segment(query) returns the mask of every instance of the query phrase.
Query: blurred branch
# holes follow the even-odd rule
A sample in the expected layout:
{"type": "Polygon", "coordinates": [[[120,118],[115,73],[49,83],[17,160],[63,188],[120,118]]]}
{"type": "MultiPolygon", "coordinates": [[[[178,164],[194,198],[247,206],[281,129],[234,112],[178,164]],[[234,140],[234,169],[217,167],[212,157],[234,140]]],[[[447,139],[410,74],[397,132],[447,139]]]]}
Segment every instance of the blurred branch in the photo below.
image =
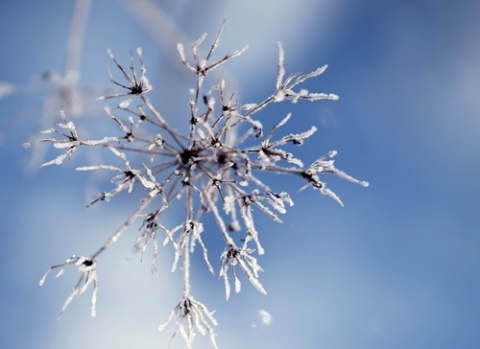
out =
{"type": "MultiPolygon", "coordinates": [[[[174,20],[173,20],[158,6],[150,0],[117,0],[121,3],[128,9],[130,14],[140,23],[149,34],[153,41],[155,41],[158,46],[164,48],[165,52],[176,52],[177,43],[182,43],[193,42],[181,29],[174,20]]],[[[170,59],[179,69],[181,66],[178,59],[169,55],[170,59]]]]}
{"type": "Polygon", "coordinates": [[[64,72],[65,76],[67,76],[72,72],[78,72],[80,64],[81,54],[83,46],[84,36],[86,29],[85,30],[91,6],[91,0],[75,0],[70,22],[69,36],[67,41],[65,53],[64,72]]]}

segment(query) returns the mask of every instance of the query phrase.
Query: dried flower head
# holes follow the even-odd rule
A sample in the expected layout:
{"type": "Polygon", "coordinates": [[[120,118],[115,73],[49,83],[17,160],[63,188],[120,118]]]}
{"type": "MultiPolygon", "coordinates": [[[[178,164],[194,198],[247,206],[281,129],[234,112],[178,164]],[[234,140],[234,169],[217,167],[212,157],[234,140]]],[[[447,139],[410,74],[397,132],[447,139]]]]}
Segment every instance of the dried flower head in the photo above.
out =
{"type": "MultiPolygon", "coordinates": [[[[233,93],[227,93],[227,82],[223,77],[205,89],[204,85],[212,70],[243,53],[247,47],[215,60],[214,55],[218,47],[224,26],[222,26],[205,56],[198,52],[207,35],[204,35],[191,46],[192,59],[187,59],[183,45],[177,45],[181,61],[196,77],[195,87],[190,91],[188,132],[182,134],[169,125],[168,121],[152,104],[145,94],[152,89],[147,78],[140,48],[136,51],[140,62],[140,75],[136,72],[131,54],[129,74],[109,50],[109,55],[127,82],[125,86],[115,80],[109,70],[111,82],[125,89],[123,93],[100,97],[100,99],[120,99],[118,106],[105,111],[120,133],[95,140],[84,139],[77,132],[74,124],[63,116],[58,128],[48,131],[57,133],[60,138],[49,138],[42,140],[66,151],[44,165],[60,164],[79,148],[99,148],[112,153],[121,165],[102,164],[77,167],[81,171],[109,171],[113,173],[112,187],[98,195],[90,204],[109,200],[122,191],[131,192],[139,187],[145,194],[138,207],[89,259],[67,260],[66,264],[80,265],[86,283],[80,290],[76,287],[72,295],[79,296],[91,282],[97,290],[96,274],[84,264],[87,260],[90,267],[98,264],[98,257],[117,240],[132,222],[143,217],[139,236],[132,250],[132,254],[145,251],[148,243],[152,243],[154,251],[152,266],[154,272],[159,238],[163,234],[163,244],[172,246],[175,251],[172,271],[180,264],[183,275],[183,299],[173,310],[168,322],[177,317],[177,328],[173,335],[180,331],[190,349],[195,331],[204,334],[208,333],[215,347],[213,327],[216,323],[211,312],[192,297],[190,281],[190,254],[197,248],[201,249],[208,268],[214,274],[207,247],[203,238],[205,234],[214,234],[215,230],[204,231],[203,216],[210,213],[216,221],[219,235],[226,245],[220,257],[221,261],[219,276],[225,280],[226,299],[230,297],[229,268],[234,279],[235,291],[239,293],[241,284],[237,266],[253,286],[262,293],[266,292],[259,279],[260,266],[254,254],[264,254],[254,219],[254,210],[260,211],[275,221],[282,223],[281,215],[294,203],[286,191],[272,189],[265,181],[264,173],[288,175],[306,183],[303,188],[311,187],[343,204],[335,193],[327,187],[322,177],[329,173],[366,187],[368,183],[354,179],[334,166],[334,150],[322,156],[305,168],[301,159],[285,148],[291,145],[300,146],[317,131],[313,125],[309,130],[295,134],[279,135],[281,128],[293,117],[289,113],[265,135],[258,113],[272,103],[327,100],[337,100],[338,96],[328,93],[312,93],[298,86],[307,80],[321,75],[325,71],[326,65],[307,74],[295,74],[285,77],[283,48],[280,43],[275,88],[271,95],[256,103],[240,104],[233,93]],[[184,212],[180,221],[172,227],[165,226],[162,219],[174,202],[183,202],[184,212]],[[128,108],[136,97],[140,104],[135,110],[128,108]]],[[[70,304],[71,296],[62,309],[70,304]]]]}

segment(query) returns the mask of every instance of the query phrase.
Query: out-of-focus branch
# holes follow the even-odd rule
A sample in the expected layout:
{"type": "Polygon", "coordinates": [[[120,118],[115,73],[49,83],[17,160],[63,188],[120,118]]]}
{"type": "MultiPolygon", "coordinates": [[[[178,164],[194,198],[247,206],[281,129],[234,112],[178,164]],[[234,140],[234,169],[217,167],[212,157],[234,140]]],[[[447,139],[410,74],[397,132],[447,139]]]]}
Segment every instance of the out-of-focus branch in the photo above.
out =
{"type": "MultiPolygon", "coordinates": [[[[161,8],[149,0],[117,0],[121,3],[128,9],[130,14],[142,25],[159,47],[163,48],[165,52],[176,52],[176,47],[178,43],[188,43],[192,41],[182,30],[175,21],[170,18],[161,8]]],[[[177,56],[169,56],[172,62],[179,67],[180,67],[179,61],[177,56]]]]}
{"type": "Polygon", "coordinates": [[[91,5],[91,0],[75,0],[75,3],[72,12],[69,31],[69,36],[67,41],[65,53],[64,69],[65,79],[75,79],[71,82],[76,83],[79,77],[79,69],[82,50],[86,25],[91,5]]]}

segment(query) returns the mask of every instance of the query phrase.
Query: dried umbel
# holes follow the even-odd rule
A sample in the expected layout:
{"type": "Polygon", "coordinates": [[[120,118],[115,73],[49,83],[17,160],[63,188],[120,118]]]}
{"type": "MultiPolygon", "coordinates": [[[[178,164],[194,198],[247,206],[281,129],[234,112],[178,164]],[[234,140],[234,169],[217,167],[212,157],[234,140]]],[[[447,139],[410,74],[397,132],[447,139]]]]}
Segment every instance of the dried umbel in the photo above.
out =
{"type": "MultiPolygon", "coordinates": [[[[114,155],[121,165],[102,164],[77,167],[81,171],[111,171],[113,187],[101,193],[91,202],[108,201],[122,191],[131,192],[137,188],[146,193],[138,207],[98,250],[88,257],[71,257],[63,264],[51,268],[76,265],[81,273],[80,281],[63,307],[62,312],[74,297],[80,296],[89,285],[93,284],[95,298],[98,285],[95,267],[102,267],[99,258],[136,219],[143,219],[139,236],[132,250],[132,254],[145,251],[148,244],[152,244],[154,253],[152,267],[153,273],[160,242],[172,246],[175,252],[172,270],[180,268],[183,275],[183,295],[167,321],[160,329],[165,329],[171,321],[177,326],[174,335],[180,332],[190,349],[196,332],[209,335],[215,348],[215,319],[206,306],[193,298],[190,283],[190,256],[195,248],[200,248],[210,273],[215,274],[204,239],[206,232],[203,225],[204,215],[213,215],[219,236],[225,242],[225,249],[220,258],[221,262],[219,276],[225,280],[226,299],[230,296],[230,273],[237,293],[241,288],[239,272],[243,272],[250,283],[261,293],[267,294],[259,279],[260,266],[256,258],[264,252],[254,220],[254,210],[262,212],[276,222],[283,222],[280,217],[293,202],[288,192],[272,190],[261,173],[288,175],[306,183],[302,189],[310,187],[342,204],[337,196],[322,180],[323,175],[332,174],[363,186],[368,186],[368,182],[358,181],[335,167],[333,158],[337,152],[331,151],[307,166],[289,150],[291,145],[300,146],[317,131],[314,126],[302,133],[281,135],[281,128],[292,118],[289,113],[265,135],[258,112],[270,104],[284,102],[338,100],[337,95],[325,93],[312,93],[299,87],[302,83],[323,73],[326,65],[310,73],[285,76],[283,48],[279,43],[278,71],[273,94],[257,103],[240,104],[233,93],[227,93],[227,83],[224,78],[205,88],[205,81],[212,71],[245,51],[246,47],[216,60],[212,59],[223,31],[223,24],[207,53],[201,56],[199,49],[207,35],[203,36],[191,46],[192,60],[187,59],[184,47],[179,43],[178,49],[182,63],[196,76],[196,85],[190,90],[188,131],[184,134],[171,127],[167,119],[152,104],[146,95],[152,88],[147,78],[141,50],[136,50],[141,73],[136,70],[132,53],[129,69],[124,68],[109,51],[110,56],[126,83],[118,82],[109,70],[110,80],[124,91],[98,99],[120,99],[116,108],[106,108],[106,112],[118,129],[117,135],[109,135],[95,140],[83,139],[72,121],[62,114],[62,121],[55,128],[45,131],[58,136],[40,141],[50,143],[64,152],[43,165],[60,164],[80,148],[99,148],[114,155]],[[181,221],[172,227],[165,226],[163,218],[169,211],[174,202],[182,203],[184,211],[181,221]],[[130,108],[135,100],[139,103],[135,108],[130,108]]],[[[216,234],[215,230],[209,229],[207,234],[216,234]]],[[[96,314],[93,301],[92,315],[96,314]]]]}

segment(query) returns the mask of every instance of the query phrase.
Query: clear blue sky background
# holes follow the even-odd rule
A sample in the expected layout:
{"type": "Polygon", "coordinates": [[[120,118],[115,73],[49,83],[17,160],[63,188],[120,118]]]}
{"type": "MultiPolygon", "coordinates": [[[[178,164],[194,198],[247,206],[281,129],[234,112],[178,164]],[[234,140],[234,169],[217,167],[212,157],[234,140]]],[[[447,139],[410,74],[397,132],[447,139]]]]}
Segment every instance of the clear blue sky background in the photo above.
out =
{"type": "MultiPolygon", "coordinates": [[[[480,20],[480,1],[349,1],[261,1],[183,1],[155,1],[192,40],[207,31],[212,37],[224,18],[228,23],[220,49],[223,54],[249,43],[249,51],[226,68],[236,77],[242,101],[255,101],[271,93],[275,77],[277,40],[284,43],[287,71],[292,72],[330,64],[325,75],[307,84],[310,91],[335,93],[341,96],[339,102],[305,103],[275,109],[275,119],[294,112],[288,131],[302,131],[315,124],[319,130],[301,149],[305,163],[332,149],[338,150],[337,167],[372,184],[366,189],[331,177],[326,180],[345,203],[345,208],[309,189],[292,196],[296,204],[284,218],[291,226],[282,226],[259,217],[258,224],[266,254],[259,260],[265,271],[260,277],[269,294],[263,297],[244,280],[242,292],[225,303],[223,281],[210,277],[199,256],[193,278],[194,295],[216,311],[218,343],[221,348],[280,348],[377,349],[472,348],[480,346],[480,185],[480,20]],[[259,316],[260,308],[270,313],[273,320],[266,326],[259,316]]],[[[150,278],[148,261],[124,260],[138,234],[133,229],[102,261],[97,318],[90,318],[89,294],[57,320],[58,311],[78,276],[72,269],[58,280],[51,279],[40,289],[37,282],[48,267],[74,254],[88,254],[95,250],[136,205],[138,197],[85,209],[94,187],[101,188],[109,182],[93,183],[91,178],[73,169],[88,160],[81,156],[71,165],[31,171],[27,165],[31,151],[21,147],[39,127],[43,117],[41,102],[49,94],[42,91],[21,91],[0,99],[1,170],[0,175],[0,348],[52,349],[164,348],[170,335],[156,331],[180,296],[179,275],[169,274],[171,253],[162,249],[154,280],[150,278]]],[[[150,78],[154,86],[151,96],[160,109],[181,121],[176,104],[187,106],[185,88],[192,84],[180,71],[170,43],[158,39],[162,25],[142,25],[120,1],[96,0],[91,9],[81,62],[81,85],[108,85],[106,48],[112,48],[120,60],[127,61],[130,48],[143,47],[150,78]]],[[[24,87],[46,72],[62,72],[72,1],[2,1],[0,5],[0,82],[24,87]]],[[[272,179],[272,187],[288,186],[294,192],[302,183],[285,183],[285,178],[272,179]]],[[[90,127],[98,129],[104,120],[101,112],[92,116],[90,127]]],[[[212,224],[209,242],[215,250],[216,228],[212,224]]],[[[208,348],[208,342],[198,337],[198,348],[208,348]]],[[[179,337],[172,348],[185,346],[179,337]]],[[[210,256],[215,266],[218,258],[210,256]]]]}

